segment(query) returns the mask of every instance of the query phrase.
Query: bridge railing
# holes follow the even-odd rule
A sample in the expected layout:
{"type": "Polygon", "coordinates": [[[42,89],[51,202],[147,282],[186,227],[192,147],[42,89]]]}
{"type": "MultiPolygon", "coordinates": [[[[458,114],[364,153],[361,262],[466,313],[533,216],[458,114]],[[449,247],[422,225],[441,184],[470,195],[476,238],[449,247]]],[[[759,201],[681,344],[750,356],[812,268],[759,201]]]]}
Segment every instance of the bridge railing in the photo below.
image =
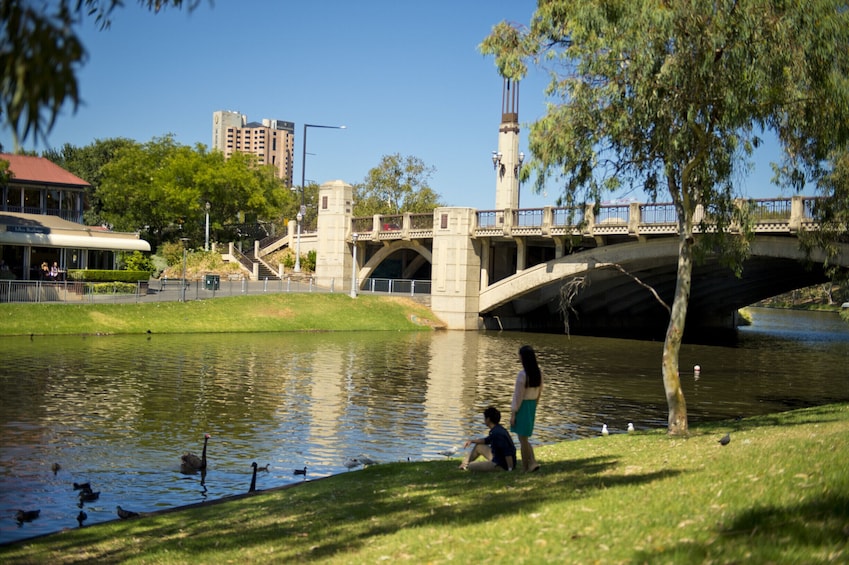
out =
{"type": "MultiPolygon", "coordinates": [[[[678,219],[674,203],[646,203],[630,202],[580,206],[493,210],[477,210],[474,231],[478,237],[537,235],[636,235],[642,233],[667,234],[677,232],[678,219]]],[[[741,200],[739,206],[747,206],[757,232],[781,232],[812,228],[816,223],[818,197],[795,197],[749,200],[741,200]]],[[[403,214],[352,218],[352,232],[371,235],[372,240],[433,237],[434,219],[432,214],[403,214]]],[[[695,217],[696,223],[704,219],[710,224],[710,213],[699,209],[695,217]]]]}

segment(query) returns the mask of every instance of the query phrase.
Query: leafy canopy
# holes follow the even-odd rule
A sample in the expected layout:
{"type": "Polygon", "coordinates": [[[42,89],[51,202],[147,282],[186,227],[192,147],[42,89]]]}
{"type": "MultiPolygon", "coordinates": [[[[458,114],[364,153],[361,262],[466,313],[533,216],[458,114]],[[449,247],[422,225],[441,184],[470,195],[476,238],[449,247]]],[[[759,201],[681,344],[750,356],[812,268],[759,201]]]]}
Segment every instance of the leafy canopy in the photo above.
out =
{"type": "Polygon", "coordinates": [[[162,242],[188,238],[191,246],[202,246],[205,236],[206,206],[209,202],[210,229],[213,233],[229,224],[242,223],[247,216],[259,220],[273,220],[279,218],[284,203],[295,198],[277,176],[273,166],[259,164],[254,156],[236,152],[228,159],[219,151],[209,152],[202,144],[192,147],[177,144],[171,135],[142,144],[133,142],[119,149],[114,158],[101,167],[102,178],[97,194],[102,204],[102,216],[118,230],[142,231],[153,247],[162,242]]]}
{"type": "MultiPolygon", "coordinates": [[[[30,133],[37,141],[47,136],[64,104],[68,101],[75,111],[81,99],[77,76],[80,68],[85,62],[87,54],[76,30],[86,18],[93,18],[101,30],[109,28],[114,9],[123,5],[123,0],[54,0],[50,2],[38,0],[0,0],[0,114],[12,132],[15,152],[30,133]]],[[[156,13],[169,6],[180,8],[185,5],[191,10],[199,4],[201,0],[138,0],[139,5],[156,13]]]]}
{"type": "Polygon", "coordinates": [[[398,153],[390,155],[384,155],[377,166],[369,170],[362,184],[355,186],[355,194],[354,215],[359,217],[375,215],[393,215],[405,212],[420,213],[432,212],[434,208],[443,205],[439,195],[428,185],[435,168],[427,165],[419,158],[412,156],[403,157],[398,153]]]}

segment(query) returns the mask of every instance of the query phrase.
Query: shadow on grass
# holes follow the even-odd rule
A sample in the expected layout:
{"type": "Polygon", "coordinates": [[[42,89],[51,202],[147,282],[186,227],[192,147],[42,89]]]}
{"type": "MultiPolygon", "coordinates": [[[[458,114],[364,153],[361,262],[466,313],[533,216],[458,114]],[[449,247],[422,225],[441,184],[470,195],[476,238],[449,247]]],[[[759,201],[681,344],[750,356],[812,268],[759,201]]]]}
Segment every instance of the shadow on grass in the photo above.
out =
{"type": "Polygon", "coordinates": [[[718,530],[719,537],[708,544],[682,543],[659,552],[648,551],[635,554],[634,562],[699,562],[708,561],[731,562],[743,560],[751,562],[819,562],[830,561],[832,557],[846,551],[849,537],[849,497],[836,495],[817,500],[795,505],[753,508],[739,515],[728,525],[718,530]]]}
{"type": "Polygon", "coordinates": [[[463,527],[489,521],[496,514],[533,512],[541,505],[587,497],[594,489],[634,486],[677,475],[678,470],[637,474],[611,474],[619,462],[613,457],[598,456],[566,461],[545,461],[539,473],[473,473],[457,470],[457,461],[386,464],[305,483],[306,488],[295,487],[273,493],[261,492],[228,500],[228,504],[206,504],[180,512],[167,512],[124,522],[111,522],[112,536],[103,536],[102,524],[40,541],[48,545],[39,549],[55,563],[124,561],[138,556],[150,560],[179,560],[190,555],[203,563],[224,552],[238,552],[250,561],[252,556],[266,558],[270,550],[279,561],[310,561],[358,551],[373,537],[390,535],[405,528],[463,527]]]}
{"type": "Polygon", "coordinates": [[[846,419],[845,413],[849,408],[846,403],[811,407],[802,409],[787,409],[789,411],[757,416],[750,418],[740,418],[733,420],[726,420],[714,422],[702,422],[693,427],[693,431],[699,433],[724,433],[728,431],[742,431],[755,429],[763,427],[785,427],[842,421],[846,419]]]}

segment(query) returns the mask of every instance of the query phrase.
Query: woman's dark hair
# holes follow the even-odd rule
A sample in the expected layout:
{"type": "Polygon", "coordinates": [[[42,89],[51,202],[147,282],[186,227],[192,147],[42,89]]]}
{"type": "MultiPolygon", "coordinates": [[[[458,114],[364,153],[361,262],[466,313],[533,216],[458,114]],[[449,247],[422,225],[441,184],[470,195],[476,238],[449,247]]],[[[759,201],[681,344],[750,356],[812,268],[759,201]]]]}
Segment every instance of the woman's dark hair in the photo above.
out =
{"type": "Polygon", "coordinates": [[[525,345],[520,348],[519,353],[526,377],[525,386],[528,387],[537,387],[541,385],[541,372],[537,360],[536,355],[532,347],[528,345],[525,345]]]}

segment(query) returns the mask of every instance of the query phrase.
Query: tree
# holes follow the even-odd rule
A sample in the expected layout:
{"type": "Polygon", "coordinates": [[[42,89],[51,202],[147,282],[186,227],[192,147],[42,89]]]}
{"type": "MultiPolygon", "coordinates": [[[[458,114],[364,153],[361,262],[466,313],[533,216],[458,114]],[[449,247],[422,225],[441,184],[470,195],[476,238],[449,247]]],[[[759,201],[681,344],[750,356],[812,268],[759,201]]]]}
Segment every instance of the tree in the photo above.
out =
{"type": "Polygon", "coordinates": [[[125,138],[113,138],[102,140],[98,140],[84,147],[78,147],[67,143],[59,149],[51,149],[43,152],[42,156],[84,180],[88,182],[90,186],[86,193],[87,205],[84,214],[84,222],[89,225],[99,225],[105,222],[101,215],[102,204],[99,197],[99,190],[103,177],[103,167],[114,159],[119,150],[134,144],[132,140],[125,138]]]}
{"type": "Polygon", "coordinates": [[[739,271],[746,248],[745,238],[730,236],[724,229],[742,209],[734,204],[734,181],[761,140],[760,131],[774,131],[786,153],[786,179],[817,178],[832,151],[845,146],[849,125],[849,97],[847,91],[849,32],[849,12],[842,1],[783,2],[768,0],[719,0],[714,2],[626,0],[542,0],[527,28],[500,22],[480,46],[484,54],[494,55],[499,72],[508,79],[522,79],[529,63],[550,68],[552,79],[547,93],[559,100],[530,128],[531,169],[540,188],[550,179],[561,182],[566,204],[583,199],[598,203],[603,192],[629,186],[642,189],[653,199],[667,194],[676,209],[679,235],[677,280],[662,354],[662,375],[669,410],[668,433],[679,436],[688,433],[686,404],[679,380],[678,359],[688,306],[694,260],[711,257],[728,260],[739,271]],[[699,207],[707,211],[704,217],[717,224],[719,242],[693,237],[699,207]]]}
{"type": "MultiPolygon", "coordinates": [[[[64,104],[69,101],[75,111],[80,101],[77,73],[88,55],[75,30],[87,18],[93,18],[101,30],[109,28],[113,9],[124,4],[122,0],[56,0],[52,2],[29,0],[0,0],[0,77],[0,113],[12,132],[15,153],[19,150],[20,145],[31,133],[37,142],[48,134],[64,104]]],[[[201,0],[138,0],[139,4],[155,13],[169,6],[180,8],[186,4],[191,11],[201,0]]]]}
{"type": "Polygon", "coordinates": [[[354,216],[362,216],[399,214],[404,212],[419,213],[430,212],[435,208],[442,205],[439,195],[430,188],[428,182],[435,169],[426,165],[421,159],[411,156],[403,157],[399,154],[383,155],[379,165],[370,169],[363,183],[355,187],[354,216]]]}
{"type": "Polygon", "coordinates": [[[221,151],[208,152],[202,144],[192,147],[177,144],[171,136],[156,138],[145,144],[133,143],[119,150],[114,159],[102,167],[103,178],[97,194],[102,202],[102,216],[117,229],[143,232],[154,248],[162,242],[188,238],[198,246],[204,241],[206,202],[210,203],[211,230],[220,230],[227,224],[244,222],[247,215],[257,220],[278,217],[284,198],[291,198],[271,166],[258,164],[254,156],[238,153],[225,160],[221,151]]]}

